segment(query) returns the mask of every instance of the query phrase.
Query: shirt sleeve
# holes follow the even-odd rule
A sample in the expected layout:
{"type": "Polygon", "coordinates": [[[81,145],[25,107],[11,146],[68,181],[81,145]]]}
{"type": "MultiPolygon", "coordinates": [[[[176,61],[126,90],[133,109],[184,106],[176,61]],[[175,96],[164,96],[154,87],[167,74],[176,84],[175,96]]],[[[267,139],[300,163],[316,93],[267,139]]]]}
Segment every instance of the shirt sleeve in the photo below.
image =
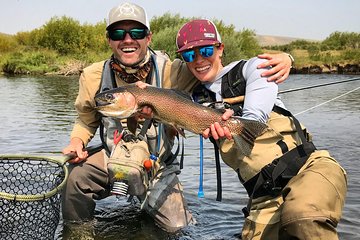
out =
{"type": "Polygon", "coordinates": [[[266,77],[261,77],[261,73],[268,69],[258,69],[257,66],[266,60],[255,57],[248,60],[243,69],[243,75],[246,80],[246,89],[243,109],[243,113],[242,117],[248,119],[254,120],[266,123],[274,106],[277,97],[278,89],[278,85],[274,82],[268,82],[266,77]]]}
{"type": "Polygon", "coordinates": [[[71,133],[71,138],[80,138],[86,146],[93,137],[96,131],[100,124],[101,120],[100,114],[96,111],[95,106],[96,106],[94,98],[97,91],[99,89],[101,77],[103,62],[96,64],[94,64],[84,70],[80,77],[79,82],[79,90],[78,95],[75,102],[75,108],[78,115],[75,120],[75,124],[71,133]]]}

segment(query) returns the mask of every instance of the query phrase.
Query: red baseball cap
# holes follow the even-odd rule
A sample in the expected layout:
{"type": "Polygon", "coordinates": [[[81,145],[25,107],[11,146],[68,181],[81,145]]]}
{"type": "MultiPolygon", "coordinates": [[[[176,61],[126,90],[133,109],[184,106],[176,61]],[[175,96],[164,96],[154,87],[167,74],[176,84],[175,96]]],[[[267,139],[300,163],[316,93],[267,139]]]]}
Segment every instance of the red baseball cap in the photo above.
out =
{"type": "Polygon", "coordinates": [[[180,52],[200,46],[212,45],[221,43],[221,38],[214,23],[209,20],[203,19],[196,19],[184,24],[178,32],[176,42],[178,48],[177,52],[180,52]]]}

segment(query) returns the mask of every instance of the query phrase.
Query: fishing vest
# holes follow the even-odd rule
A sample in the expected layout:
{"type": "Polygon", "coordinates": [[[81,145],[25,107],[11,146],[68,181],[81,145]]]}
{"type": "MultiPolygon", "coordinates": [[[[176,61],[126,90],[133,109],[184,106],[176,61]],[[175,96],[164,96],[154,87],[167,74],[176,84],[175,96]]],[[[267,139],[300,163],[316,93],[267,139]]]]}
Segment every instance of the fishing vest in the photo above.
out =
{"type": "MultiPolygon", "coordinates": [[[[136,137],[142,138],[146,133],[146,137],[150,153],[156,153],[160,155],[166,152],[172,152],[166,150],[171,149],[171,144],[165,144],[163,137],[163,128],[162,124],[152,124],[151,120],[147,120],[143,123],[143,127],[136,137]],[[158,153],[160,147],[164,144],[164,152],[158,153]]],[[[121,131],[116,131],[123,128],[123,126],[126,126],[126,122],[121,122],[113,118],[104,116],[101,120],[100,133],[100,137],[104,147],[109,156],[114,146],[114,136],[116,139],[116,133],[121,131]]],[[[145,80],[146,83],[159,87],[162,87],[162,82],[159,74],[163,72],[164,67],[166,63],[169,59],[167,55],[162,53],[158,51],[154,52],[152,50],[150,61],[152,61],[152,64],[150,72],[145,80]]],[[[100,86],[99,93],[108,90],[118,87],[116,81],[115,74],[111,68],[109,59],[104,64],[102,73],[100,86]]],[[[133,137],[130,133],[127,137],[133,137]]],[[[166,158],[169,156],[163,156],[166,158]]]]}
{"type": "MultiPolygon", "coordinates": [[[[242,73],[243,66],[247,62],[244,60],[242,60],[234,66],[231,70],[222,77],[221,86],[221,94],[223,98],[230,98],[240,96],[245,96],[246,81],[242,73]]],[[[216,108],[216,105],[211,105],[216,102],[215,94],[207,89],[200,83],[193,91],[192,96],[195,102],[197,102],[201,104],[205,104],[216,108]]],[[[238,103],[236,104],[225,104],[224,108],[230,108],[234,111],[234,115],[241,116],[242,112],[243,103],[238,103]]]]}
{"type": "MultiPolygon", "coordinates": [[[[251,199],[267,195],[277,196],[290,179],[297,174],[308,158],[316,149],[311,140],[311,136],[293,115],[285,109],[275,106],[267,123],[268,127],[262,135],[256,138],[252,152],[247,156],[236,146],[234,140],[220,139],[218,145],[220,154],[224,162],[238,173],[239,180],[244,186],[250,198],[248,208],[249,210],[251,203],[251,199]]],[[[243,75],[242,70],[246,61],[241,61],[221,78],[221,94],[223,98],[231,98],[245,95],[246,85],[246,81],[243,75]]],[[[215,101],[215,94],[201,85],[195,89],[193,99],[201,103],[215,101]]],[[[243,103],[238,103],[231,105],[224,106],[233,109],[235,115],[242,116],[242,111],[243,103]]],[[[213,146],[217,149],[217,143],[213,146]]],[[[222,196],[218,194],[218,200],[222,196]]],[[[218,190],[222,188],[218,186],[218,190]]],[[[244,212],[246,216],[246,208],[244,212]]]]}

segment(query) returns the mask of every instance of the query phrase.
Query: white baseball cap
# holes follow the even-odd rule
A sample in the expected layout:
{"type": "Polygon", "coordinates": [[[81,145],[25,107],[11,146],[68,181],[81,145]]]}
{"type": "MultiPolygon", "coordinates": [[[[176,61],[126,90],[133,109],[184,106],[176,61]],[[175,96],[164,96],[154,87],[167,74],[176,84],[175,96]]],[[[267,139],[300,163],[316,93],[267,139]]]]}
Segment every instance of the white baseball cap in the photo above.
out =
{"type": "Polygon", "coordinates": [[[150,30],[150,26],[145,9],[135,4],[131,3],[125,2],[116,7],[112,8],[109,13],[107,21],[107,25],[106,29],[108,29],[112,24],[120,21],[129,20],[136,21],[142,24],[150,30]]]}

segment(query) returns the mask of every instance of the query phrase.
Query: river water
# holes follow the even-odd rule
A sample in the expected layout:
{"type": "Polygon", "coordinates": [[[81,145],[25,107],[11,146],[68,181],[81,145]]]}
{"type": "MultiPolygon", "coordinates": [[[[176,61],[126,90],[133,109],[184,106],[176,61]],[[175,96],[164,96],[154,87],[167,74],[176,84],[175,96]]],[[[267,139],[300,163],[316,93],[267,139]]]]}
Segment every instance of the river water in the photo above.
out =
{"type": "MultiPolygon", "coordinates": [[[[204,140],[204,198],[198,198],[199,174],[199,137],[189,133],[185,143],[185,153],[184,168],[180,177],[184,186],[186,199],[197,223],[176,234],[168,234],[159,229],[147,215],[139,211],[137,207],[114,197],[107,198],[98,202],[96,212],[97,223],[96,228],[96,239],[235,239],[234,235],[240,232],[244,219],[241,212],[247,201],[247,196],[236,175],[230,168],[222,163],[222,202],[216,201],[216,177],[214,156],[211,143],[204,140]]],[[[78,83],[76,77],[10,77],[0,76],[0,154],[21,154],[59,156],[62,148],[68,144],[70,133],[75,115],[73,104],[77,94],[78,83]]],[[[314,136],[314,142],[319,149],[328,149],[346,170],[348,174],[348,193],[342,219],[338,227],[340,239],[352,240],[360,239],[360,160],[360,144],[357,139],[360,135],[360,80],[346,83],[281,94],[283,100],[289,110],[296,114],[300,121],[307,126],[314,136]]],[[[280,85],[280,90],[291,89],[306,86],[354,78],[359,76],[335,75],[292,75],[286,82],[280,85]]],[[[60,225],[55,238],[62,239],[62,229],[60,225]]]]}

